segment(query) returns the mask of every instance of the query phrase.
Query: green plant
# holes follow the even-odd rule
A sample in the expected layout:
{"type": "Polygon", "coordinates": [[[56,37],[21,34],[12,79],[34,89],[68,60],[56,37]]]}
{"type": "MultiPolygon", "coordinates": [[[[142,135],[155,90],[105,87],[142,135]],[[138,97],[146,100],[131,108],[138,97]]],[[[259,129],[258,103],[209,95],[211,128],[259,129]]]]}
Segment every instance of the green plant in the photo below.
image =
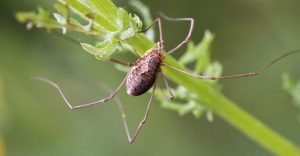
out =
{"type": "MultiPolygon", "coordinates": [[[[38,12],[27,12],[17,13],[17,19],[21,22],[26,23],[28,28],[35,26],[41,28],[45,28],[49,31],[53,31],[53,29],[61,29],[63,33],[72,30],[95,36],[100,39],[95,45],[87,43],[81,43],[82,47],[88,52],[94,55],[99,59],[103,60],[107,60],[115,51],[125,49],[130,49],[142,56],[145,51],[154,46],[154,43],[147,38],[144,34],[138,33],[142,27],[142,23],[138,16],[127,13],[124,9],[116,7],[110,0],[87,0],[88,4],[78,0],[60,0],[54,4],[57,13],[52,14],[44,9],[38,7],[38,12]],[[78,16],[81,18],[73,18],[78,16]]],[[[205,111],[209,111],[208,116],[210,120],[212,112],[227,121],[249,137],[273,153],[279,155],[300,155],[300,150],[291,142],[274,131],[240,108],[233,102],[224,96],[219,90],[219,85],[211,81],[203,81],[164,67],[161,68],[167,77],[179,85],[175,93],[180,97],[183,91],[188,94],[180,98],[186,100],[187,105],[183,105],[169,103],[161,97],[158,97],[167,108],[175,110],[183,114],[191,111],[197,118],[205,111]]],[[[191,62],[195,62],[195,72],[200,73],[207,72],[207,74],[221,74],[221,67],[219,63],[210,61],[210,57],[208,57],[208,48],[211,42],[208,38],[212,40],[212,35],[208,32],[206,37],[200,45],[194,46],[190,42],[188,51],[194,52],[188,52],[178,61],[168,55],[165,61],[169,64],[180,69],[187,70],[184,65],[191,62]],[[193,54],[197,51],[196,55],[193,54]]]]}
{"type": "MultiPolygon", "coordinates": [[[[300,82],[295,80],[291,78],[289,74],[286,73],[282,75],[283,83],[283,89],[288,92],[291,96],[293,100],[294,105],[300,110],[300,82]]],[[[299,122],[300,120],[300,116],[298,116],[299,122]]]]}

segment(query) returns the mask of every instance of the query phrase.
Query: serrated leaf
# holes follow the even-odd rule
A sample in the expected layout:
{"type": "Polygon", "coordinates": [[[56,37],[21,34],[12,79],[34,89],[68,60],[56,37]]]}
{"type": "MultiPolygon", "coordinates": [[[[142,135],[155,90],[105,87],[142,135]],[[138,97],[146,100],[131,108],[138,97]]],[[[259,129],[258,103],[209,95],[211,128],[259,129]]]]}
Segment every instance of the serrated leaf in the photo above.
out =
{"type": "Polygon", "coordinates": [[[284,74],[282,75],[283,81],[283,87],[292,97],[295,104],[299,109],[300,107],[300,81],[296,82],[295,80],[292,80],[288,74],[284,74]]]}
{"type": "Polygon", "coordinates": [[[136,14],[130,14],[129,16],[131,17],[131,21],[130,19],[131,25],[134,29],[135,28],[136,31],[140,31],[143,25],[143,24],[141,20],[136,14]]]}
{"type": "Polygon", "coordinates": [[[296,84],[296,82],[292,81],[289,74],[285,73],[282,75],[283,88],[287,91],[290,92],[292,92],[293,89],[296,84]]]}
{"type": "MultiPolygon", "coordinates": [[[[131,5],[136,9],[143,18],[144,21],[146,26],[150,26],[152,24],[153,20],[151,16],[150,9],[145,4],[138,0],[131,0],[129,1],[130,5],[131,5]]],[[[152,27],[145,32],[145,33],[148,39],[151,39],[149,40],[154,41],[155,37],[155,34],[154,27],[152,27]]],[[[142,29],[142,26],[141,27],[142,29]]]]}
{"type": "Polygon", "coordinates": [[[60,2],[56,2],[56,4],[55,2],[53,6],[57,11],[57,12],[63,16],[63,17],[68,18],[69,12],[69,10],[66,5],[60,2]]]}
{"type": "Polygon", "coordinates": [[[132,37],[141,29],[142,25],[142,23],[138,16],[129,14],[124,10],[125,9],[120,8],[118,10],[118,19],[117,23],[119,28],[119,32],[118,32],[114,35],[117,36],[120,40],[124,40],[128,38],[132,37]]]}
{"type": "Polygon", "coordinates": [[[35,18],[36,18],[36,13],[34,11],[31,11],[27,12],[20,12],[16,13],[16,18],[19,22],[24,23],[26,23],[30,21],[35,18]]]}
{"type": "Polygon", "coordinates": [[[86,51],[93,55],[97,56],[97,58],[106,60],[106,59],[116,51],[119,49],[118,41],[116,40],[105,40],[99,43],[95,46],[94,46],[90,44],[85,43],[81,43],[82,48],[86,51]]]}
{"type": "Polygon", "coordinates": [[[119,37],[121,39],[119,40],[124,40],[133,36],[134,36],[135,33],[134,29],[130,27],[131,28],[126,29],[128,30],[122,31],[122,32],[119,37]]]}
{"type": "Polygon", "coordinates": [[[179,63],[183,65],[190,64],[188,63],[196,62],[194,72],[198,74],[202,72],[210,63],[210,58],[209,49],[212,42],[215,36],[208,31],[205,31],[204,36],[200,43],[196,45],[195,46],[193,42],[189,42],[188,44],[188,48],[186,52],[184,54],[179,60],[179,63]]]}
{"type": "Polygon", "coordinates": [[[37,22],[36,25],[38,27],[44,27],[46,26],[45,23],[49,23],[53,22],[53,20],[51,16],[50,12],[47,11],[41,7],[38,7],[38,16],[37,16],[40,22],[37,22]]]}
{"type": "Polygon", "coordinates": [[[29,12],[18,12],[16,15],[17,20],[21,22],[21,23],[25,23],[27,24],[27,28],[31,28],[34,26],[41,28],[42,27],[47,29],[48,30],[55,28],[61,28],[60,24],[57,23],[52,17],[50,13],[41,7],[38,7],[37,12],[37,13],[31,11],[29,12]]]}
{"type": "MultiPolygon", "coordinates": [[[[206,31],[204,37],[200,43],[195,46],[193,42],[189,42],[187,52],[180,58],[179,62],[184,65],[189,63],[196,62],[195,67],[197,71],[192,72],[199,74],[200,72],[205,75],[214,76],[220,76],[222,72],[222,67],[220,63],[215,60],[212,64],[209,53],[209,48],[213,40],[214,36],[208,31],[206,31]]],[[[205,105],[201,100],[202,98],[191,92],[182,86],[178,86],[173,92],[175,98],[180,101],[181,105],[174,106],[165,100],[160,99],[164,104],[166,109],[171,109],[176,111],[180,114],[183,115],[191,113],[198,119],[202,114],[209,110],[203,105],[205,105]]],[[[212,114],[208,111],[207,116],[209,121],[212,121],[212,114]]],[[[216,83],[218,82],[214,80],[211,84],[214,88],[218,87],[216,83]]],[[[164,92],[168,92],[165,89],[164,92]]]]}
{"type": "Polygon", "coordinates": [[[115,27],[117,26],[117,20],[118,14],[117,7],[110,1],[112,0],[88,0],[89,3],[94,9],[99,16],[104,17],[107,21],[107,22],[111,24],[115,27]]]}
{"type": "Polygon", "coordinates": [[[194,55],[195,46],[194,42],[190,41],[189,43],[188,41],[187,50],[187,51],[182,55],[178,61],[180,64],[185,65],[189,63],[194,61],[195,59],[195,53],[194,55]]]}

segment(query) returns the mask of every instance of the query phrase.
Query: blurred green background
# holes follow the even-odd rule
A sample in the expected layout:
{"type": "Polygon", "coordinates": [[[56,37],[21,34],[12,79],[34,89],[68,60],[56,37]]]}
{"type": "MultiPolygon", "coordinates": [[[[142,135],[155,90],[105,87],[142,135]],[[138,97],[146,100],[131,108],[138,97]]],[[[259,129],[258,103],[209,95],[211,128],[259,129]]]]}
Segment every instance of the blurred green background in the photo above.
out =
{"type": "MultiPolygon", "coordinates": [[[[233,127],[216,116],[214,122],[210,123],[204,118],[196,119],[191,115],[181,117],[177,113],[162,109],[158,101],[154,101],[151,111],[149,120],[136,142],[132,145],[128,143],[117,107],[114,102],[82,110],[70,111],[54,88],[41,82],[30,80],[31,76],[44,76],[59,83],[73,103],[81,103],[108,95],[99,87],[102,82],[114,88],[119,84],[125,75],[114,68],[113,64],[109,62],[101,62],[71,43],[49,34],[44,30],[35,29],[31,31],[26,31],[25,26],[17,23],[14,17],[14,12],[33,10],[38,6],[51,7],[52,1],[35,0],[17,1],[1,0],[0,5],[0,88],[0,140],[0,147],[5,149],[6,155],[13,156],[60,156],[71,155],[75,156],[88,155],[142,155],[146,156],[161,155],[179,156],[184,155],[223,156],[241,155],[246,156],[261,155],[265,156],[271,154],[249,139],[233,127]]],[[[294,0],[188,0],[174,0],[170,1],[152,0],[142,1],[150,7],[154,17],[159,10],[173,17],[193,17],[196,21],[195,30],[191,39],[198,43],[203,35],[204,30],[208,29],[216,34],[216,39],[213,45],[213,58],[223,63],[225,74],[254,70],[287,51],[300,48],[300,0],[294,0]]],[[[298,145],[300,144],[300,122],[296,119],[300,112],[293,105],[289,95],[282,90],[281,73],[286,72],[291,73],[292,77],[299,78],[300,55],[285,60],[273,66],[263,75],[253,78],[239,79],[222,81],[224,94],[269,126],[298,145]]],[[[119,94],[126,108],[130,128],[133,130],[142,116],[149,94],[139,97],[128,97],[123,89],[119,94]]],[[[166,45],[167,49],[173,47],[182,40],[188,29],[187,24],[163,22],[166,45]]],[[[114,2],[128,9],[128,2],[120,0],[114,2]]],[[[133,61],[136,57],[127,54],[120,57],[133,61]]],[[[181,56],[185,48],[181,48],[174,56],[181,56]]]]}

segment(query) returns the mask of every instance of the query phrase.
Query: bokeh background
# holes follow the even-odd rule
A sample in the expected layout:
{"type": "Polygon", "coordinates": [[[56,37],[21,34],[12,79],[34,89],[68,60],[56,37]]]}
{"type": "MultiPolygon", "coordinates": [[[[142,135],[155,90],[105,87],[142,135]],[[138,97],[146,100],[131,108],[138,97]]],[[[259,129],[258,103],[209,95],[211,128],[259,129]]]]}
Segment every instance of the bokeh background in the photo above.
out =
{"type": "MultiPolygon", "coordinates": [[[[271,154],[249,139],[233,127],[215,115],[214,123],[209,123],[205,118],[195,119],[192,115],[180,116],[174,112],[162,109],[158,101],[154,101],[151,111],[149,120],[136,142],[132,145],[128,143],[117,107],[114,102],[82,110],[70,111],[63,102],[55,89],[43,83],[31,80],[31,76],[44,76],[59,83],[73,103],[81,103],[108,95],[99,87],[102,82],[114,88],[119,84],[125,74],[115,69],[112,63],[97,60],[77,46],[47,33],[43,30],[34,29],[26,32],[25,26],[16,22],[14,15],[16,11],[34,10],[38,5],[50,8],[53,1],[35,0],[22,0],[17,1],[1,0],[0,5],[0,104],[0,152],[3,148],[8,156],[64,156],[68,155],[79,156],[86,155],[90,156],[97,155],[142,155],[146,156],[161,155],[179,156],[184,155],[222,156],[253,155],[266,156],[271,154]]],[[[196,21],[195,30],[192,37],[192,41],[199,42],[203,35],[204,30],[208,29],[217,35],[213,45],[212,52],[213,59],[219,60],[224,66],[224,73],[233,73],[254,70],[274,58],[287,51],[300,48],[300,0],[294,0],[178,0],[167,1],[155,0],[144,0],[143,2],[150,7],[154,17],[157,11],[162,11],[173,17],[193,17],[196,21]]],[[[293,56],[273,66],[263,75],[253,78],[239,79],[222,81],[224,94],[237,103],[243,108],[272,128],[295,143],[300,145],[300,121],[296,119],[300,112],[292,104],[291,98],[282,88],[281,73],[288,72],[295,78],[300,78],[300,56],[293,56]]],[[[120,93],[120,97],[125,105],[131,129],[135,128],[144,111],[149,94],[139,97],[130,97],[126,95],[124,89],[120,93]]],[[[163,22],[167,49],[175,46],[184,36],[187,32],[187,25],[182,23],[175,23],[163,22]]],[[[129,54],[119,56],[125,59],[133,61],[136,57],[129,54]]],[[[113,1],[124,7],[129,8],[126,0],[113,1]]],[[[185,46],[173,56],[178,57],[184,52],[185,46]]]]}

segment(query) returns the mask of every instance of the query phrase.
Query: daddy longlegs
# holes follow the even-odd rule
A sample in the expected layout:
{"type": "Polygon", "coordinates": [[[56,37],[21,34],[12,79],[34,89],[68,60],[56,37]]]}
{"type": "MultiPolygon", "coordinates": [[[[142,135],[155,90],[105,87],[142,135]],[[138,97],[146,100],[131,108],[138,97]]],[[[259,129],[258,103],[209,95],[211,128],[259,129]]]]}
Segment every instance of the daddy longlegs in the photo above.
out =
{"type": "Polygon", "coordinates": [[[129,131],[125,113],[124,109],[119,99],[116,98],[118,106],[122,116],[123,122],[128,139],[131,144],[135,141],[146,121],[147,121],[150,108],[157,84],[156,80],[160,73],[162,77],[165,85],[169,93],[170,101],[173,97],[173,95],[168,83],[168,82],[161,69],[161,66],[165,66],[177,71],[200,79],[207,80],[217,80],[237,78],[255,76],[261,73],[266,69],[283,58],[296,53],[300,53],[300,50],[291,51],[286,53],[272,61],[264,66],[253,72],[243,73],[231,75],[217,77],[213,77],[198,75],[182,70],[168,64],[164,63],[164,58],[177,50],[189,41],[194,27],[194,18],[172,18],[165,15],[161,13],[160,15],[164,19],[168,21],[185,21],[190,22],[190,25],[188,33],[184,40],[180,42],[177,46],[170,50],[164,53],[164,42],[162,34],[162,25],[160,17],[157,18],[149,28],[153,25],[157,23],[159,30],[159,36],[160,40],[154,47],[150,49],[141,57],[133,63],[129,63],[113,58],[109,58],[112,62],[130,67],[131,69],[117,88],[107,97],[96,101],[78,105],[73,106],[68,100],[58,85],[52,81],[45,78],[40,77],[36,77],[35,79],[43,81],[51,85],[56,88],[63,99],[70,109],[72,110],[84,108],[94,105],[99,104],[103,104],[113,99],[121,88],[126,82],[126,90],[128,95],[134,96],[138,96],[143,94],[151,88],[153,88],[143,117],[135,131],[132,136],[129,131]]]}

